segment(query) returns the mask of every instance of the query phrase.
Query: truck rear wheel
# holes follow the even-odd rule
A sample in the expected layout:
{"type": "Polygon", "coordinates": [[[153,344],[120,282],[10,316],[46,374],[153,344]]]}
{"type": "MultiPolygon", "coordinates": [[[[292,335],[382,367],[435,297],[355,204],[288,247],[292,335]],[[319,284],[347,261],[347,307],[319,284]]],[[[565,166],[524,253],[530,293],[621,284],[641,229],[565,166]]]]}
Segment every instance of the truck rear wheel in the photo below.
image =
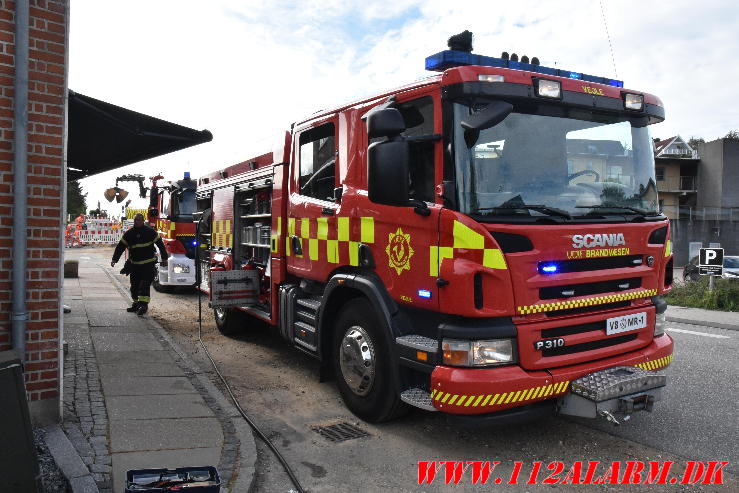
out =
{"type": "Polygon", "coordinates": [[[407,410],[407,405],[400,400],[397,382],[393,375],[388,330],[379,322],[367,300],[363,299],[355,299],[348,302],[339,313],[333,339],[333,363],[339,391],[346,405],[355,415],[368,422],[378,422],[387,421],[399,416],[407,410]]]}
{"type": "Polygon", "coordinates": [[[243,315],[240,311],[230,308],[214,308],[214,315],[216,326],[223,335],[230,335],[235,333],[243,327],[243,315]]]}

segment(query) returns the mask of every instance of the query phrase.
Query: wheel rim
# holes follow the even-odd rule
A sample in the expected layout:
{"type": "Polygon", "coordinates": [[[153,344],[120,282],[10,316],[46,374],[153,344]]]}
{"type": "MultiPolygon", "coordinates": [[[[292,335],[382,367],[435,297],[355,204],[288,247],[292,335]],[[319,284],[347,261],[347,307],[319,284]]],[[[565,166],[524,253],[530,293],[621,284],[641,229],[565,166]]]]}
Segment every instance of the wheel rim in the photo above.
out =
{"type": "Polygon", "coordinates": [[[219,322],[220,323],[221,323],[225,320],[226,316],[226,310],[222,308],[215,308],[214,310],[215,316],[219,322]]]}
{"type": "Polygon", "coordinates": [[[342,375],[347,386],[357,395],[364,396],[370,392],[375,378],[376,355],[373,343],[367,332],[361,326],[353,326],[348,329],[343,337],[339,351],[339,359],[342,375]]]}

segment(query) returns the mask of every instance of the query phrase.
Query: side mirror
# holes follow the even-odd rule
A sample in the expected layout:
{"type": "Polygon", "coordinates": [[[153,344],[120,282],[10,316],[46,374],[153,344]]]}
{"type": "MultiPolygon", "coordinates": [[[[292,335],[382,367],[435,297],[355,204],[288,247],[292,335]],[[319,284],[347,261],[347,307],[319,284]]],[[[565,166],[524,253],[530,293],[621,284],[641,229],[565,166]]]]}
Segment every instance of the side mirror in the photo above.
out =
{"type": "Polygon", "coordinates": [[[384,137],[392,138],[397,136],[406,129],[404,120],[400,112],[394,108],[388,108],[372,112],[367,117],[367,131],[369,139],[384,137]]]}
{"type": "Polygon", "coordinates": [[[370,200],[375,203],[398,206],[409,206],[408,178],[409,174],[409,142],[402,140],[377,142],[370,145],[368,149],[368,195],[370,200]]]}

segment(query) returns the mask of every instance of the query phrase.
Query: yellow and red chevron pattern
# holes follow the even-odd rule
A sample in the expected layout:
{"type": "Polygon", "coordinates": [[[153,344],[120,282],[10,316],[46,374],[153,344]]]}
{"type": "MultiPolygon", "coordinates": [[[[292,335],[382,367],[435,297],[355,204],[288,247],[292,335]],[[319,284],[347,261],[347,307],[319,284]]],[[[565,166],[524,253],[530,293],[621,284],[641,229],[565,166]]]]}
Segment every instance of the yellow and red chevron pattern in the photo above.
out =
{"type": "Polygon", "coordinates": [[[674,355],[669,355],[655,360],[649,361],[635,365],[640,368],[651,371],[660,369],[665,367],[669,365],[672,361],[674,355]]]}
{"type": "Polygon", "coordinates": [[[233,248],[233,243],[232,220],[215,220],[213,224],[211,243],[213,247],[233,248]]]}
{"type": "Polygon", "coordinates": [[[505,393],[469,395],[461,395],[434,390],[431,395],[431,399],[438,404],[445,405],[463,407],[490,407],[511,404],[517,404],[555,396],[565,393],[569,387],[570,381],[564,381],[559,383],[527,388],[516,391],[505,393]]]}
{"type": "Polygon", "coordinates": [[[626,293],[621,293],[609,295],[575,299],[563,301],[543,303],[525,306],[518,306],[517,310],[520,315],[530,314],[569,309],[596,305],[634,299],[651,297],[657,295],[657,289],[651,289],[649,290],[643,290],[626,293]]]}
{"type": "Polygon", "coordinates": [[[288,256],[293,255],[291,248],[291,237],[298,236],[300,240],[303,254],[297,257],[307,256],[312,261],[324,260],[329,263],[336,264],[342,263],[354,266],[359,266],[359,243],[374,244],[375,238],[374,217],[351,218],[347,217],[336,217],[335,222],[324,217],[314,218],[298,218],[290,217],[288,221],[288,228],[286,240],[286,252],[288,256]],[[351,239],[352,231],[358,231],[358,237],[351,239]],[[359,223],[359,228],[352,228],[352,223],[359,223]],[[346,256],[342,257],[342,250],[346,256]]]}
{"type": "Polygon", "coordinates": [[[453,246],[430,246],[430,254],[429,275],[435,277],[439,275],[439,268],[442,262],[446,258],[453,259],[462,252],[469,254],[469,251],[481,253],[481,262],[483,266],[493,269],[507,269],[507,265],[504,257],[500,249],[486,247],[486,243],[485,236],[473,230],[459,221],[454,220],[452,228],[453,246]]]}

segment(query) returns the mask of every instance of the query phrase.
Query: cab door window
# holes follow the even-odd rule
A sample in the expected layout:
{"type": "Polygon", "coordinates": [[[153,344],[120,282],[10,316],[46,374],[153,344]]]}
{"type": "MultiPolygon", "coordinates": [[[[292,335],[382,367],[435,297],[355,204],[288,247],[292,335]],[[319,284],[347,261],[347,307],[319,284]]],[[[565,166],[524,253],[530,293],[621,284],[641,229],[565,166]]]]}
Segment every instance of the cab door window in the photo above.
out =
{"type": "Polygon", "coordinates": [[[332,200],[335,185],[336,153],[334,123],[329,123],[301,133],[299,140],[300,147],[299,166],[299,190],[301,195],[312,197],[322,200],[332,200]]]}

